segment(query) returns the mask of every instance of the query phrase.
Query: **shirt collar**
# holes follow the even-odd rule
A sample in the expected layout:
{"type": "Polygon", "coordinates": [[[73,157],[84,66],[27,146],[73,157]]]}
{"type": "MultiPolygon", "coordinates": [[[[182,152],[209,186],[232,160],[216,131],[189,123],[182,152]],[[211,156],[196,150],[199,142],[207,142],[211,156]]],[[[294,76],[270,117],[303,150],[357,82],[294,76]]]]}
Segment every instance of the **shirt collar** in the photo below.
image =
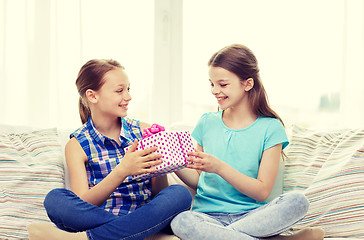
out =
{"type": "MultiPolygon", "coordinates": [[[[111,139],[101,134],[96,128],[92,120],[91,115],[86,125],[91,137],[99,144],[103,146],[105,146],[105,141],[108,140],[110,141],[111,139]]],[[[130,134],[128,134],[127,127],[125,126],[126,122],[121,118],[121,130],[119,138],[121,143],[121,147],[125,147],[129,145],[133,142],[130,137],[130,134]]]]}
{"type": "Polygon", "coordinates": [[[90,116],[88,121],[86,125],[87,128],[90,134],[90,135],[98,144],[103,146],[105,141],[106,137],[99,133],[94,124],[90,116]]]}

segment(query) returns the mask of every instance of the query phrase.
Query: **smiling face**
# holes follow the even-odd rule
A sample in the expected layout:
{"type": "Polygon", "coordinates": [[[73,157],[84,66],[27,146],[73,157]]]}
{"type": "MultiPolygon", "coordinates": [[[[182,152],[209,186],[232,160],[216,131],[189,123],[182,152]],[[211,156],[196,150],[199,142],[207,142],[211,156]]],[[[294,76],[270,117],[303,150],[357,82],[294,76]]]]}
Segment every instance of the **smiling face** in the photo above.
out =
{"type": "Polygon", "coordinates": [[[247,80],[242,81],[237,75],[223,68],[219,67],[213,67],[209,66],[209,75],[210,79],[209,80],[211,84],[211,92],[216,98],[220,108],[223,110],[230,108],[238,107],[242,105],[244,101],[247,101],[248,94],[247,93],[250,89],[247,83],[247,80]]]}
{"type": "Polygon", "coordinates": [[[112,117],[123,117],[127,116],[128,105],[131,99],[130,92],[130,84],[127,76],[125,72],[120,68],[116,68],[107,72],[104,76],[104,83],[100,89],[94,93],[97,100],[96,104],[99,111],[105,115],[109,115],[112,117]]]}

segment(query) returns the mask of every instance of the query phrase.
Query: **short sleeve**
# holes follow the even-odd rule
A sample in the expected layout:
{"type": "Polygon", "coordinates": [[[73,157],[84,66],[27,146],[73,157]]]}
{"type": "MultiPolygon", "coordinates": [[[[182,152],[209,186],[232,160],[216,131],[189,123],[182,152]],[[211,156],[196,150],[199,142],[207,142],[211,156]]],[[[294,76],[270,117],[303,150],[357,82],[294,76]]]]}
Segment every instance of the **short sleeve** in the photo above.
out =
{"type": "Polygon", "coordinates": [[[268,126],[265,138],[263,151],[264,151],[278,144],[282,144],[282,151],[289,143],[283,124],[277,119],[273,119],[269,126],[268,126]]]}
{"type": "Polygon", "coordinates": [[[192,137],[196,140],[199,145],[203,147],[203,143],[202,138],[203,140],[203,129],[205,121],[206,115],[207,114],[205,114],[201,116],[199,120],[191,134],[192,137]]]}

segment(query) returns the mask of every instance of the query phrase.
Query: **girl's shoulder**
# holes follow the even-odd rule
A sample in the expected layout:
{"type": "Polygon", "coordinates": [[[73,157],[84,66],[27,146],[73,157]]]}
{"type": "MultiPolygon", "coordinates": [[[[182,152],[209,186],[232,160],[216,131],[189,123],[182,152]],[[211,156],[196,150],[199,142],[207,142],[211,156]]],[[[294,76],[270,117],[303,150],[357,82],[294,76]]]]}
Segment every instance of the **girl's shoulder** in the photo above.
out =
{"type": "Polygon", "coordinates": [[[77,129],[72,133],[70,135],[70,141],[67,143],[71,144],[68,146],[71,146],[80,145],[85,152],[87,156],[90,154],[90,146],[92,143],[91,137],[92,133],[90,133],[90,130],[87,122],[81,126],[81,127],[77,129]],[[78,143],[77,145],[75,141],[75,139],[78,143]],[[74,140],[71,139],[75,138],[74,139],[74,140]]]}
{"type": "Polygon", "coordinates": [[[201,119],[206,120],[217,120],[221,119],[222,113],[222,111],[218,111],[214,112],[210,112],[204,113],[201,117],[201,119]]]}
{"type": "Polygon", "coordinates": [[[141,131],[140,126],[141,121],[132,118],[124,117],[121,120],[121,125],[124,131],[141,131]]]}
{"type": "Polygon", "coordinates": [[[198,121],[196,127],[200,127],[205,126],[205,127],[211,125],[216,125],[221,119],[222,112],[218,111],[219,112],[208,112],[203,114],[198,121]]]}
{"type": "Polygon", "coordinates": [[[133,129],[135,128],[140,129],[140,123],[142,123],[138,120],[126,117],[122,118],[121,120],[123,128],[133,129]]]}
{"type": "Polygon", "coordinates": [[[132,139],[136,139],[134,138],[141,139],[142,137],[142,130],[140,124],[141,122],[138,120],[130,118],[125,117],[121,119],[122,124],[121,135],[127,138],[132,139]]]}
{"type": "Polygon", "coordinates": [[[258,118],[258,122],[260,126],[260,127],[264,126],[268,128],[268,127],[281,128],[281,127],[284,128],[283,125],[279,119],[270,117],[260,117],[258,118]]]}
{"type": "Polygon", "coordinates": [[[70,138],[76,137],[77,140],[79,138],[77,137],[84,136],[87,131],[88,127],[87,129],[87,123],[84,124],[80,127],[74,131],[70,134],[70,138]]]}

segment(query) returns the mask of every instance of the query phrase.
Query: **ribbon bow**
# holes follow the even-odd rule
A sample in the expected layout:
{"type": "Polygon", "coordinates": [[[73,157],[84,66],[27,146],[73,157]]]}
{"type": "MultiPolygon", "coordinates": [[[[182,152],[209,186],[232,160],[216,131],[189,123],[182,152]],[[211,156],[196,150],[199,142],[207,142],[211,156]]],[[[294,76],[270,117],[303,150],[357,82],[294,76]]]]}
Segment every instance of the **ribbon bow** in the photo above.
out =
{"type": "Polygon", "coordinates": [[[153,124],[151,127],[147,128],[146,127],[143,131],[143,135],[142,138],[144,139],[149,137],[152,136],[152,135],[162,131],[165,131],[165,128],[162,126],[157,124],[153,124]]]}

